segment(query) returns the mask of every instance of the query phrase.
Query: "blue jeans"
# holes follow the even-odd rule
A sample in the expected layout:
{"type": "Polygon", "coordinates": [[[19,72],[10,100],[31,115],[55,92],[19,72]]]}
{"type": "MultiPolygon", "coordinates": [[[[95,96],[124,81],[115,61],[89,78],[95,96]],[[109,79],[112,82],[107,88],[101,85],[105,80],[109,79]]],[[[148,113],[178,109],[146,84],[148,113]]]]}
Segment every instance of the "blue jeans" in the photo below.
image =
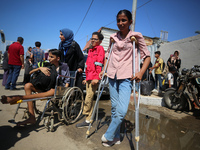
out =
{"type": "Polygon", "coordinates": [[[109,86],[111,102],[112,106],[111,107],[111,122],[104,136],[109,141],[113,141],[114,138],[120,138],[120,126],[127,112],[130,99],[130,96],[132,88],[132,81],[129,80],[131,79],[127,79],[117,80],[115,76],[115,79],[110,79],[109,77],[109,86]]]}
{"type": "Polygon", "coordinates": [[[159,90],[162,90],[162,83],[161,78],[161,74],[155,74],[155,89],[157,89],[157,82],[159,82],[159,90]]]}
{"type": "Polygon", "coordinates": [[[10,87],[11,90],[15,88],[16,88],[16,82],[18,78],[21,68],[21,66],[17,65],[9,65],[9,73],[7,81],[5,88],[9,89],[10,87]]]}

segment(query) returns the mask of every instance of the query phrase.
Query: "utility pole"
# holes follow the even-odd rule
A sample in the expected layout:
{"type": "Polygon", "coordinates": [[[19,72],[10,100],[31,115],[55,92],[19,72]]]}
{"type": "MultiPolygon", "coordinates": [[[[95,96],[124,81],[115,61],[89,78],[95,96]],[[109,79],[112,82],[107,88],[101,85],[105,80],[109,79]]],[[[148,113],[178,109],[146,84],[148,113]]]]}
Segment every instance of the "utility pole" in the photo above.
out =
{"type": "MultiPolygon", "coordinates": [[[[135,86],[136,84],[134,80],[133,84],[134,94],[133,92],[134,96],[135,110],[135,135],[136,147],[135,145],[136,150],[139,150],[139,137],[140,139],[139,134],[139,109],[140,93],[140,89],[139,89],[138,94],[138,100],[136,100],[135,91],[135,86]]],[[[133,0],[132,11],[132,21],[133,21],[131,26],[131,30],[134,31],[135,29],[136,12],[137,6],[137,0],[133,0]]],[[[133,63],[134,69],[135,70],[135,64],[136,64],[135,61],[135,41],[133,41],[133,63]]],[[[139,82],[138,87],[140,88],[140,84],[139,82]]],[[[133,75],[134,73],[136,71],[134,71],[133,70],[133,75]]]]}
{"type": "Polygon", "coordinates": [[[132,21],[133,21],[131,26],[131,30],[134,31],[135,30],[135,26],[136,14],[137,4],[137,0],[133,0],[132,11],[132,21]]]}

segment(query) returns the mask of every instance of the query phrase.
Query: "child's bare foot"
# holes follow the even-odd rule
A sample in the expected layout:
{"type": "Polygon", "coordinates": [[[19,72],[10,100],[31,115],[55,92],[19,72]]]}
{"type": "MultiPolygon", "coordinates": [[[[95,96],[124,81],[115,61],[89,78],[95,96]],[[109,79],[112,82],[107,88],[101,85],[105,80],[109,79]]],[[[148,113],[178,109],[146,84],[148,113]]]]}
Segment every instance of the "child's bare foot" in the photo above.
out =
{"type": "Polygon", "coordinates": [[[2,95],[1,98],[1,102],[4,104],[8,104],[7,97],[8,96],[2,95]]]}
{"type": "Polygon", "coordinates": [[[18,121],[17,126],[22,126],[30,124],[33,125],[36,123],[36,119],[34,118],[28,118],[28,119],[21,122],[19,122],[18,121]]]}
{"type": "Polygon", "coordinates": [[[17,101],[23,98],[21,97],[23,96],[18,95],[14,95],[12,96],[5,96],[6,98],[7,103],[9,103],[13,104],[17,101]]]}

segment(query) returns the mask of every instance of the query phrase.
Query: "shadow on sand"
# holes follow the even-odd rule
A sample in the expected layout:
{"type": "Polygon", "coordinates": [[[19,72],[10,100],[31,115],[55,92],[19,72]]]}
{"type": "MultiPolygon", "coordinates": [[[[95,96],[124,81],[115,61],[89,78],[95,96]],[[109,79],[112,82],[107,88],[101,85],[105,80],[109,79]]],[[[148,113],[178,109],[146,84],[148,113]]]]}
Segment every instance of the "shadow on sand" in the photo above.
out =
{"type": "Polygon", "coordinates": [[[38,129],[37,131],[36,126],[30,125],[32,126],[20,127],[3,126],[0,127],[0,134],[1,132],[0,140],[1,150],[6,150],[12,147],[20,140],[24,138],[25,138],[30,135],[30,132],[34,131],[38,132],[38,129]]]}

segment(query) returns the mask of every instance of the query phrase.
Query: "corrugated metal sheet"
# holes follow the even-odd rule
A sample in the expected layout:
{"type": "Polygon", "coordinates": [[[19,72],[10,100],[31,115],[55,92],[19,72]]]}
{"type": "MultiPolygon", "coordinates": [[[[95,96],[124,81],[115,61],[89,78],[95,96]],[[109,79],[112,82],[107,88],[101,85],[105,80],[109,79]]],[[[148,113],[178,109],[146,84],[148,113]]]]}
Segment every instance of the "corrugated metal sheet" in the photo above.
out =
{"type": "Polygon", "coordinates": [[[109,44],[110,39],[110,35],[117,32],[119,30],[116,30],[108,28],[102,27],[101,31],[102,35],[103,33],[104,39],[101,44],[104,48],[105,51],[107,51],[109,44]]]}
{"type": "Polygon", "coordinates": [[[155,60],[155,56],[154,52],[157,51],[157,44],[152,44],[154,45],[147,46],[147,47],[150,52],[151,62],[154,66],[155,60]]]}
{"type": "MultiPolygon", "coordinates": [[[[155,55],[154,52],[157,51],[157,44],[154,44],[152,45],[147,46],[147,47],[150,52],[151,61],[152,65],[154,65],[156,57],[155,59],[155,55]]],[[[153,77],[155,77],[155,68],[152,72],[153,77]]]]}

